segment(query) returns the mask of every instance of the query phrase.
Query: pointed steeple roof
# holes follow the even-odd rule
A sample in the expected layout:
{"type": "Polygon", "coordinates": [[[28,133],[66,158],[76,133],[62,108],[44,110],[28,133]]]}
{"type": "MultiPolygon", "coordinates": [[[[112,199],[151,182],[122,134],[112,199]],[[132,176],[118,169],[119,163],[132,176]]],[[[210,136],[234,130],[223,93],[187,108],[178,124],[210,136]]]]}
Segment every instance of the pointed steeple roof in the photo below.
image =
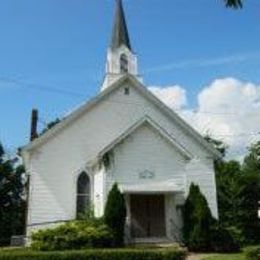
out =
{"type": "Polygon", "coordinates": [[[129,48],[130,51],[131,49],[131,45],[128,32],[125,16],[123,7],[122,0],[116,0],[116,11],[114,21],[113,32],[112,36],[111,43],[110,47],[113,49],[118,48],[122,45],[124,45],[129,48]]]}

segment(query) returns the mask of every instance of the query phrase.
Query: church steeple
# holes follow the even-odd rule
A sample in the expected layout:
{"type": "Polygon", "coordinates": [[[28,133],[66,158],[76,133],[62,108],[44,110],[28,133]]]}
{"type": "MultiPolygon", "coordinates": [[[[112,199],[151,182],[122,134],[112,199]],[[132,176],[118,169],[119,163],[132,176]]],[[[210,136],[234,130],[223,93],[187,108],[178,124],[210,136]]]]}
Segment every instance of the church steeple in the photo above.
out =
{"type": "Polygon", "coordinates": [[[124,11],[123,7],[122,0],[116,0],[116,8],[113,27],[111,42],[107,53],[106,74],[101,90],[103,90],[108,87],[121,77],[126,74],[130,74],[137,77],[138,72],[137,59],[136,55],[133,53],[130,40],[124,11]]]}
{"type": "Polygon", "coordinates": [[[131,45],[129,37],[128,30],[125,17],[122,1],[123,0],[116,0],[116,11],[114,20],[113,33],[112,32],[111,46],[110,44],[111,49],[115,49],[120,47],[121,45],[125,45],[130,51],[131,49],[131,45]]]}

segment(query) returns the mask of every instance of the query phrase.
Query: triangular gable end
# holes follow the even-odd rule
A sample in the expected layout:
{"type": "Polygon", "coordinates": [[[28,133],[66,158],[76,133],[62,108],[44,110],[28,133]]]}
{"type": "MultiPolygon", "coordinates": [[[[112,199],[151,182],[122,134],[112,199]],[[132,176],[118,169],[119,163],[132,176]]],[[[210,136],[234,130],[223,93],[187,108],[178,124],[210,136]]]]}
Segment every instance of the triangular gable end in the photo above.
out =
{"type": "Polygon", "coordinates": [[[132,80],[137,84],[135,84],[131,85],[134,87],[138,90],[148,99],[156,105],[163,113],[167,115],[172,119],[182,128],[188,133],[199,143],[211,154],[212,154],[214,159],[220,159],[223,157],[221,154],[212,144],[205,140],[203,136],[199,133],[190,125],[185,121],[175,112],[164,103],[143,85],[137,80],[134,77],[130,76],[132,80]]]}
{"type": "Polygon", "coordinates": [[[164,129],[157,124],[154,120],[147,116],[144,117],[129,128],[121,135],[103,149],[98,155],[98,160],[102,159],[104,155],[110,151],[117,145],[122,142],[128,137],[132,134],[143,125],[147,124],[158,133],[166,140],[172,145],[176,148],[183,157],[188,160],[192,159],[194,156],[184,147],[175,139],[164,129]]]}
{"type": "Polygon", "coordinates": [[[101,93],[73,112],[65,118],[58,124],[41,136],[33,141],[23,148],[23,151],[29,151],[37,147],[47,141],[51,137],[56,134],[81,116],[93,107],[100,102],[108,95],[122,86],[126,83],[129,83],[149,100],[155,104],[159,109],[170,117],[181,127],[185,130],[209,152],[212,154],[215,159],[219,159],[223,156],[209,143],[194,129],[189,125],[179,116],[171,109],[161,101],[143,85],[134,77],[128,74],[126,74],[119,79],[115,82],[109,87],[103,91],[101,93]]]}

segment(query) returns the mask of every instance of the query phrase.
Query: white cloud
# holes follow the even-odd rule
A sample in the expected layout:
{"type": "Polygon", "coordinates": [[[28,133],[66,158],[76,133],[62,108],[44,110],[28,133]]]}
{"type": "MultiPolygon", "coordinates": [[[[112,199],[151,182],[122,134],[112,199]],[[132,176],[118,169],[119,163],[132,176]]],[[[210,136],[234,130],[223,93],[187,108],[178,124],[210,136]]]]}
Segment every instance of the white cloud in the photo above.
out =
{"type": "Polygon", "coordinates": [[[222,140],[230,147],[229,151],[230,157],[241,158],[245,153],[248,146],[252,143],[260,139],[260,135],[254,135],[260,132],[260,85],[241,81],[233,78],[225,78],[215,80],[208,86],[204,87],[197,97],[198,105],[196,109],[190,109],[186,107],[187,103],[186,94],[185,90],[178,86],[177,90],[174,88],[150,89],[169,106],[174,109],[182,108],[177,112],[187,121],[202,134],[208,133],[214,137],[222,140]],[[175,100],[180,97],[179,101],[175,100]]]}
{"type": "Polygon", "coordinates": [[[187,105],[186,90],[177,85],[173,86],[170,86],[162,88],[158,87],[149,87],[150,92],[151,91],[160,99],[171,108],[174,109],[178,109],[182,108],[187,105]]]}

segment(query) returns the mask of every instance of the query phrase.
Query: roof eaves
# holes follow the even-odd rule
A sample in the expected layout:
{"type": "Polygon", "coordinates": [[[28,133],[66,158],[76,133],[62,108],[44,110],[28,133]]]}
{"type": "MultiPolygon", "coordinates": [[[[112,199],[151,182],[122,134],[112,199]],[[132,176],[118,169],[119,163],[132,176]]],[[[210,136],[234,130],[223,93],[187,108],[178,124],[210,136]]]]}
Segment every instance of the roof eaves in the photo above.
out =
{"type": "Polygon", "coordinates": [[[139,89],[151,100],[155,102],[158,106],[160,108],[164,110],[169,116],[175,120],[188,132],[200,143],[211,153],[213,154],[214,159],[220,159],[223,157],[221,153],[214,148],[213,145],[206,141],[200,133],[199,133],[191,126],[185,121],[177,114],[160,100],[140,82],[132,76],[132,80],[137,81],[135,82],[139,84],[135,84],[134,86],[139,85],[139,89]]]}
{"type": "Polygon", "coordinates": [[[22,146],[22,150],[26,151],[30,151],[44,143],[46,141],[53,136],[58,132],[63,129],[70,123],[74,120],[76,120],[82,114],[86,111],[90,109],[102,100],[103,98],[116,89],[125,81],[131,78],[129,74],[125,74],[119,79],[97,95],[97,96],[91,99],[70,114],[66,117],[59,123],[49,130],[23,147],[22,146]]]}

